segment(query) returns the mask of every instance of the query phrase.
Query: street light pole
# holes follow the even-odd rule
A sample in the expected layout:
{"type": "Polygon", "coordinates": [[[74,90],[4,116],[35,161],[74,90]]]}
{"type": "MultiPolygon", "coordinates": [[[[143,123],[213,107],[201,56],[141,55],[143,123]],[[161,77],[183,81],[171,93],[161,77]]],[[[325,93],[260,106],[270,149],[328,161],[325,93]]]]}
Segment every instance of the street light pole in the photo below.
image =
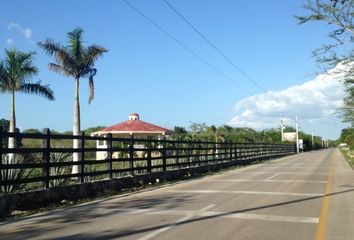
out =
{"type": "Polygon", "coordinates": [[[315,148],[314,143],[314,129],[312,129],[312,134],[311,132],[312,138],[312,150],[314,150],[314,146],[315,148]]]}

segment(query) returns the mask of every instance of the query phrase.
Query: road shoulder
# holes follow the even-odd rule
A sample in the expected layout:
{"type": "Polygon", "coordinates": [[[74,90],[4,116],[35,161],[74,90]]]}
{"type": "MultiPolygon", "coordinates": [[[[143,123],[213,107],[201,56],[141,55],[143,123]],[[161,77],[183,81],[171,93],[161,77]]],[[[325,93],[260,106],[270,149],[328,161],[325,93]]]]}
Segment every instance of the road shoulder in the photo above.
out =
{"type": "Polygon", "coordinates": [[[349,240],[353,239],[354,233],[354,203],[353,205],[354,197],[354,171],[337,148],[331,156],[335,162],[334,165],[333,183],[333,187],[332,192],[330,198],[328,218],[326,235],[326,239],[337,240],[349,240]]]}

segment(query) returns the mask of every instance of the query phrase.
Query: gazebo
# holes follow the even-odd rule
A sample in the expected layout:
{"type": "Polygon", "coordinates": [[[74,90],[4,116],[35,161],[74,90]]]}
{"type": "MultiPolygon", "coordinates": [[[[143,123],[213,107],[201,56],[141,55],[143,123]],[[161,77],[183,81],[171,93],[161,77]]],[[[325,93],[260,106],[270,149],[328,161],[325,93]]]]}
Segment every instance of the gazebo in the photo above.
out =
{"type": "MultiPolygon", "coordinates": [[[[151,137],[164,138],[165,136],[172,135],[173,131],[147,122],[141,121],[139,114],[135,113],[131,113],[128,118],[128,120],[103,129],[99,131],[92,133],[92,136],[107,136],[107,134],[112,134],[113,137],[126,138],[134,136],[134,138],[144,138],[151,137]]],[[[96,153],[97,160],[107,159],[107,152],[100,151],[96,153]]],[[[98,148],[107,148],[108,146],[106,141],[98,140],[96,144],[98,148]]],[[[142,144],[135,144],[134,147],[142,149],[146,147],[142,144]]],[[[114,154],[113,158],[114,156],[118,154],[114,154]]]]}

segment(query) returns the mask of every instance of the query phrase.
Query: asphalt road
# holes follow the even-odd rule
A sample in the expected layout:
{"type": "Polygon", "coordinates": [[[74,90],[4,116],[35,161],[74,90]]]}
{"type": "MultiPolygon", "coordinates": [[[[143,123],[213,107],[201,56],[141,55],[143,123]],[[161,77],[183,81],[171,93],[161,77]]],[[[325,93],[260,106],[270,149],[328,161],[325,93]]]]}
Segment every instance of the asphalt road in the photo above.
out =
{"type": "Polygon", "coordinates": [[[0,223],[0,239],[64,239],[83,240],[98,239],[171,240],[175,239],[182,240],[186,239],[200,240],[234,239],[307,240],[329,239],[354,240],[354,172],[335,148],[320,151],[301,154],[229,171],[211,176],[179,183],[156,189],[128,195],[114,197],[64,209],[52,211],[17,220],[0,223]]]}

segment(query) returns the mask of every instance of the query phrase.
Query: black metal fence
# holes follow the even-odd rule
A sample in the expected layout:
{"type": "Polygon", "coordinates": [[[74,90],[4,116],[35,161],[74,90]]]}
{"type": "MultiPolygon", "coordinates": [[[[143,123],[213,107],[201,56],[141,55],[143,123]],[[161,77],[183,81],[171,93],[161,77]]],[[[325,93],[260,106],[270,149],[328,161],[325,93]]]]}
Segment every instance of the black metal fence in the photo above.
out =
{"type": "Polygon", "coordinates": [[[2,132],[0,138],[0,153],[1,157],[0,168],[0,188],[2,192],[26,191],[32,189],[49,188],[54,186],[88,182],[103,179],[109,179],[157,172],[199,167],[200,166],[215,165],[227,162],[232,162],[236,165],[288,155],[296,152],[294,145],[284,144],[252,143],[217,142],[172,140],[124,138],[116,138],[109,134],[105,137],[89,136],[82,134],[78,136],[52,134],[47,130],[41,134],[31,134],[2,132]],[[5,143],[9,137],[28,142],[22,146],[14,148],[7,148],[5,143]],[[72,146],[73,139],[80,139],[81,147],[75,150],[72,146]],[[73,162],[73,153],[79,154],[79,161],[73,162]],[[96,146],[97,141],[103,142],[105,147],[96,146]],[[78,172],[73,172],[73,166],[78,166],[78,172]]]}

